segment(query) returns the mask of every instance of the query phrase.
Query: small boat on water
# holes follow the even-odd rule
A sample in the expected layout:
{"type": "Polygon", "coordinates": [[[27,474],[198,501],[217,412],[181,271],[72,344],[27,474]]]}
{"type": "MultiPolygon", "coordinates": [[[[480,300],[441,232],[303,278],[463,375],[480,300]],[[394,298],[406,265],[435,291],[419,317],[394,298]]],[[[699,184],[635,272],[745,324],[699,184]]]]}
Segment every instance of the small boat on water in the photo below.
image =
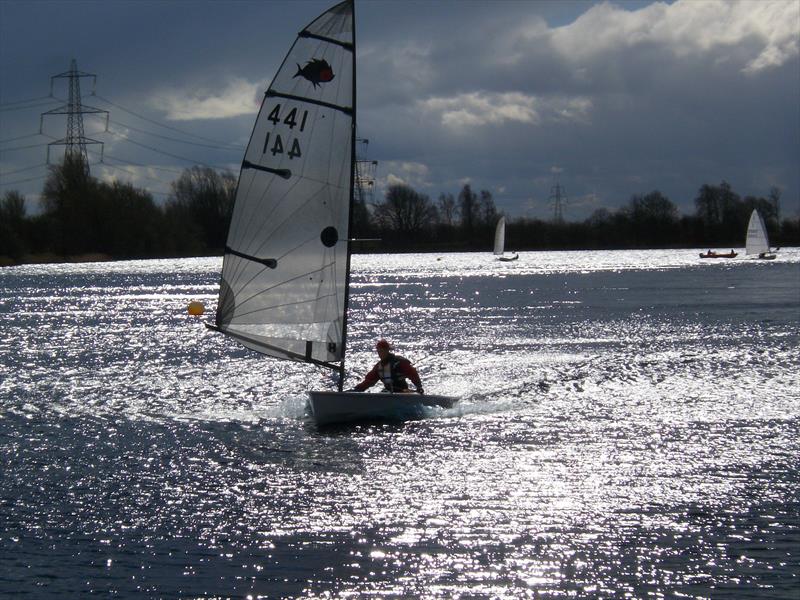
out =
{"type": "Polygon", "coordinates": [[[719,253],[715,251],[709,250],[708,249],[708,253],[699,253],[700,258],[734,258],[739,254],[732,250],[726,253],[719,253]]]}
{"type": "Polygon", "coordinates": [[[508,255],[504,255],[505,235],[505,231],[506,221],[505,217],[501,217],[498,222],[495,230],[494,249],[494,253],[498,258],[499,261],[506,262],[517,260],[519,258],[518,254],[508,255]]]}
{"type": "Polygon", "coordinates": [[[232,338],[248,348],[274,358],[311,364],[338,373],[337,391],[309,391],[308,402],[309,415],[319,424],[357,420],[418,418],[429,406],[451,407],[459,399],[425,394],[368,394],[343,391],[350,282],[351,243],[350,226],[356,176],[356,56],[353,0],[344,0],[320,15],[300,32],[266,92],[243,159],[223,260],[218,306],[214,323],[207,326],[232,338]]]}
{"type": "Polygon", "coordinates": [[[754,209],[751,214],[746,235],[746,256],[757,255],[757,258],[765,260],[774,260],[776,257],[775,251],[770,250],[766,226],[763,219],[757,209],[754,209]]]}

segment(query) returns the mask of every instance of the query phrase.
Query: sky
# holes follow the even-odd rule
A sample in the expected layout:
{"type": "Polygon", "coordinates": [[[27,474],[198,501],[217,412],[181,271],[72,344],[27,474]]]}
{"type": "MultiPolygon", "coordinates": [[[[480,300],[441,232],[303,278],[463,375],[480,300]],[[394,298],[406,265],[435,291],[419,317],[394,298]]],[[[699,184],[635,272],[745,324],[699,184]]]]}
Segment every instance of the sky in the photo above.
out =
{"type": "MultiPolygon", "coordinates": [[[[773,187],[780,189],[783,217],[800,217],[800,0],[557,1],[537,0],[356,0],[359,135],[370,143],[358,147],[364,158],[377,161],[375,201],[390,183],[406,183],[435,201],[443,193],[457,194],[464,184],[491,192],[498,209],[511,217],[552,218],[554,184],[564,189],[563,214],[566,220],[585,220],[597,209],[617,210],[638,195],[657,190],[671,199],[683,214],[693,214],[699,186],[727,181],[739,195],[767,196],[773,187]]],[[[105,180],[119,179],[149,190],[162,202],[182,170],[197,164],[238,171],[262,96],[298,32],[336,1],[306,0],[135,0],[0,0],[0,194],[15,189],[25,194],[30,210],[35,210],[46,172],[47,144],[67,135],[64,116],[47,115],[40,135],[40,113],[61,107],[67,98],[66,79],[56,78],[50,98],[51,77],[68,71],[73,58],[81,71],[97,75],[93,96],[93,78],[81,78],[82,103],[109,112],[109,132],[103,114],[84,116],[85,136],[104,143],[102,164],[98,145],[89,146],[92,175],[105,180]]],[[[60,146],[51,148],[51,162],[58,160],[60,146]]]]}

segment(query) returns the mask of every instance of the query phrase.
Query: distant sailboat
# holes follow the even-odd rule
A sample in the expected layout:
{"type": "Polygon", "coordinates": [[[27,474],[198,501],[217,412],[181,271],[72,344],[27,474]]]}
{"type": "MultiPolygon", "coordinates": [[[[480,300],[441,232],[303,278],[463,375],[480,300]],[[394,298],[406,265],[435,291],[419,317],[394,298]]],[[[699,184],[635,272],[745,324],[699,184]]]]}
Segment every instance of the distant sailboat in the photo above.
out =
{"type": "Polygon", "coordinates": [[[300,32],[265,94],[242,164],[224,256],[218,306],[213,329],[230,336],[248,348],[278,359],[304,362],[338,372],[338,392],[309,392],[309,407],[317,423],[345,421],[355,419],[406,416],[422,406],[452,406],[456,398],[416,394],[372,394],[343,392],[351,254],[350,224],[355,180],[356,82],[354,0],[345,0],[322,14],[300,32]]]}
{"type": "Polygon", "coordinates": [[[777,257],[770,249],[766,227],[763,219],[757,209],[754,209],[751,214],[746,235],[746,253],[748,256],[757,255],[759,259],[771,260],[777,257]]]}
{"type": "Polygon", "coordinates": [[[518,254],[507,256],[504,254],[505,236],[505,230],[506,222],[505,217],[501,217],[498,222],[495,230],[494,247],[494,255],[498,256],[498,260],[506,262],[513,261],[518,259],[518,254]]]}

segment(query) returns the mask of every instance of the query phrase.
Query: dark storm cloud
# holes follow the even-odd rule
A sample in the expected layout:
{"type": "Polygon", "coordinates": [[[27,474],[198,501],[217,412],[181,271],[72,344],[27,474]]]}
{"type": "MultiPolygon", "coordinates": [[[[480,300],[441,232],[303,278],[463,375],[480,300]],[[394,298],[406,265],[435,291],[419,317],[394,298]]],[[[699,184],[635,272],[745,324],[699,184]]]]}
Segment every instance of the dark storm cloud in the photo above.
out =
{"type": "MultiPolygon", "coordinates": [[[[358,2],[359,134],[370,139],[370,158],[379,160],[379,183],[404,180],[435,198],[441,192],[455,193],[469,179],[475,188],[491,190],[499,207],[514,215],[547,216],[549,190],[557,177],[570,195],[567,217],[584,218],[595,208],[623,205],[632,194],[659,189],[688,212],[697,187],[727,179],[740,194],[766,194],[773,185],[783,189],[784,205],[798,211],[800,142],[798,38],[800,34],[800,5],[792,1],[736,2],[701,1],[666,3],[506,2],[387,2],[358,2]]],[[[6,2],[0,4],[0,103],[46,94],[49,75],[66,70],[73,55],[80,67],[98,74],[98,93],[151,118],[203,136],[242,145],[247,141],[260,97],[299,30],[331,2],[6,2]]],[[[105,138],[108,150],[141,164],[182,168],[188,164],[135,147],[120,138],[105,138]]],[[[211,164],[239,164],[241,153],[179,146],[171,152],[211,164]]],[[[38,112],[33,110],[28,123],[0,112],[0,140],[38,129],[38,112]]],[[[0,168],[22,165],[18,153],[2,153],[0,168]]],[[[111,119],[143,125],[117,109],[111,119]]],[[[162,191],[172,175],[147,171],[163,181],[162,191]]],[[[137,186],[153,182],[138,178],[137,186]]]]}
{"type": "MultiPolygon", "coordinates": [[[[742,193],[765,193],[774,185],[784,190],[785,201],[797,202],[798,115],[797,4],[786,3],[694,3],[653,4],[633,11],[610,4],[596,5],[573,22],[554,29],[537,14],[498,15],[485,21],[478,36],[464,36],[461,28],[442,39],[403,39],[392,44],[382,43],[368,69],[388,82],[377,95],[392,112],[390,136],[413,135],[412,123],[422,123],[425,130],[415,137],[438,155],[457,151],[463,176],[491,188],[506,188],[508,203],[520,203],[527,172],[534,213],[546,210],[553,166],[576,196],[594,199],[590,204],[617,206],[633,194],[660,188],[688,211],[698,186],[727,179],[742,193]]],[[[429,178],[446,165],[439,160],[428,172],[429,178]]]]}

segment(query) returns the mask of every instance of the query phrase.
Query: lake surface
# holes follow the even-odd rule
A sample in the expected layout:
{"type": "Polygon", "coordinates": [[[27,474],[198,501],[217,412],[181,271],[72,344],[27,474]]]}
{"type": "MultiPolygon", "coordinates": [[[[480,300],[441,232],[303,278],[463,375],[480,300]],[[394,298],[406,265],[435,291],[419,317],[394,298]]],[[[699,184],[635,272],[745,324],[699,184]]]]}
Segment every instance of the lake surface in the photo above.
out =
{"type": "Polygon", "coordinates": [[[420,370],[426,391],[463,397],[456,409],[434,410],[417,421],[317,428],[305,416],[306,390],[331,387],[331,375],[315,368],[262,357],[207,329],[185,310],[190,300],[202,300],[213,314],[221,259],[192,259],[0,268],[0,596],[39,599],[89,595],[153,598],[797,598],[800,587],[800,249],[783,249],[775,261],[698,259],[699,250],[522,253],[516,263],[498,263],[488,254],[353,256],[347,388],[372,367],[375,339],[389,338],[420,370]]]}

